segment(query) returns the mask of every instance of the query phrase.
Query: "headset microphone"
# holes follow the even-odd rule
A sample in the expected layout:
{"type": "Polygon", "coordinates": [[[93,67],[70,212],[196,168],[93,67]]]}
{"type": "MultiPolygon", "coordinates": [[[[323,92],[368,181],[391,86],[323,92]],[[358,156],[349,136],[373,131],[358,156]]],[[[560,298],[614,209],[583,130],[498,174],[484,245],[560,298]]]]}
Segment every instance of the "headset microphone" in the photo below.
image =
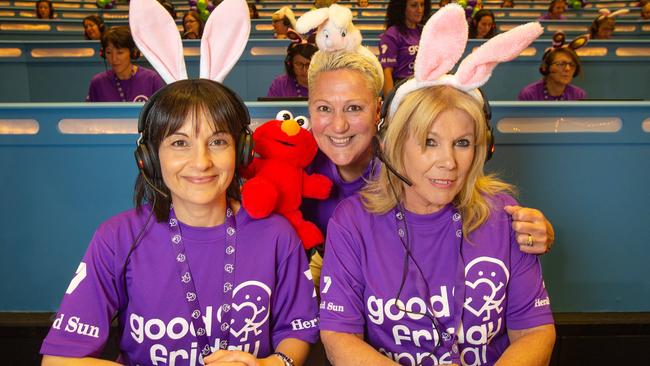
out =
{"type": "Polygon", "coordinates": [[[156,187],[149,179],[142,169],[140,169],[141,176],[142,176],[146,183],[148,185],[154,190],[162,196],[163,198],[168,199],[169,197],[168,195],[156,187]]]}
{"type": "Polygon", "coordinates": [[[383,163],[386,168],[399,179],[410,187],[414,184],[407,178],[403,175],[397,172],[387,160],[383,155],[380,145],[379,139],[376,135],[373,139],[373,143],[375,154],[379,160],[383,163]]]}

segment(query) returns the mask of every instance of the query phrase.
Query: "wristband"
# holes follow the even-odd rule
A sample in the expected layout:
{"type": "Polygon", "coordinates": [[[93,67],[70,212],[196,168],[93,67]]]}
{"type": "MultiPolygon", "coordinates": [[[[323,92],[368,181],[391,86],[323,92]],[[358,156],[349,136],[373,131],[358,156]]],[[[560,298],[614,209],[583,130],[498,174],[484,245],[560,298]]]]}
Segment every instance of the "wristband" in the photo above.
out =
{"type": "Polygon", "coordinates": [[[274,355],[280,359],[284,364],[284,366],[295,366],[293,360],[282,352],[274,352],[273,355],[274,355]]]}

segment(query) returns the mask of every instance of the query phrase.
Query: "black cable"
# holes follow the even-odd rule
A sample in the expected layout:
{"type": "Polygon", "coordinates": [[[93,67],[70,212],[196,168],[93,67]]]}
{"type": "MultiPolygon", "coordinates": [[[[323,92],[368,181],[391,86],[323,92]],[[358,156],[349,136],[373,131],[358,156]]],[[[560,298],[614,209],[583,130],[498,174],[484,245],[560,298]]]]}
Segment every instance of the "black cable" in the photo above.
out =
{"type": "MultiPolygon", "coordinates": [[[[434,338],[434,350],[426,353],[433,356],[435,353],[435,348],[440,346],[441,339],[441,335],[440,331],[436,325],[435,312],[433,308],[431,308],[431,315],[427,313],[429,300],[427,299],[432,295],[424,273],[419,265],[415,260],[410,250],[408,243],[409,239],[408,226],[406,219],[406,216],[400,205],[398,196],[392,181],[389,176],[388,178],[389,184],[396,201],[396,205],[398,212],[402,214],[402,219],[404,222],[406,241],[406,243],[402,236],[398,235],[401,243],[405,250],[402,276],[399,288],[395,297],[395,305],[397,309],[405,313],[425,316],[431,321],[433,330],[436,332],[437,338],[437,343],[434,338]],[[399,299],[405,283],[408,272],[408,261],[409,257],[412,260],[424,282],[426,288],[425,309],[424,313],[410,311],[399,306],[399,299]]],[[[424,360],[416,365],[419,366],[423,364],[424,360]]],[[[389,165],[382,160],[385,166],[389,165]]],[[[402,179],[398,174],[398,179],[402,179]]],[[[394,172],[391,168],[389,171],[394,172]]]]}
{"type": "Polygon", "coordinates": [[[125,301],[123,307],[118,304],[118,308],[116,313],[111,320],[111,324],[118,318],[122,311],[126,309],[128,305],[129,299],[128,291],[127,287],[126,274],[127,265],[131,255],[133,253],[145,232],[151,219],[153,215],[154,210],[156,206],[156,195],[154,192],[153,197],[153,201],[150,212],[148,215],[144,225],[140,230],[138,234],[135,238],[132,243],[125,259],[124,264],[121,270],[116,282],[122,279],[124,288],[125,297],[125,301]]]}

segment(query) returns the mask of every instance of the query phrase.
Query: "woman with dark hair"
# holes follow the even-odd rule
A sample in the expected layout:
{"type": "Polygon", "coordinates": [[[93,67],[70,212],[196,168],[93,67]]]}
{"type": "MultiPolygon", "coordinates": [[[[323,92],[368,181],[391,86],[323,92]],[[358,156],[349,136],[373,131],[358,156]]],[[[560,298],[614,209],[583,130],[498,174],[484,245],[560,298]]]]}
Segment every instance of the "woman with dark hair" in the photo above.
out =
{"type": "Polygon", "coordinates": [[[430,0],[391,0],[388,5],[386,16],[386,31],[380,35],[379,50],[379,59],[384,71],[384,79],[383,94],[387,94],[399,80],[407,78],[414,73],[413,65],[417,52],[423,25],[430,13],[431,5],[430,0]]]}
{"type": "Polygon", "coordinates": [[[284,63],[286,73],[278,76],[274,79],[268,91],[267,96],[272,97],[308,97],[308,71],[311,59],[314,54],[318,49],[314,44],[308,43],[291,43],[287,49],[287,54],[284,63]]]}
{"type": "Polygon", "coordinates": [[[103,19],[99,16],[94,14],[88,16],[83,19],[84,35],[85,40],[101,40],[105,30],[105,25],[103,19]]]}
{"type": "Polygon", "coordinates": [[[233,357],[252,360],[260,365],[281,364],[290,357],[299,366],[308,352],[308,343],[317,340],[317,319],[312,283],[303,273],[307,268],[307,261],[297,234],[285,219],[275,215],[259,220],[252,219],[239,203],[239,179],[237,172],[249,148],[241,137],[248,133],[249,116],[245,105],[235,93],[220,83],[205,79],[177,81],[165,87],[144,106],[139,122],[140,136],[135,156],[140,170],[135,186],[134,198],[136,207],[111,218],[98,228],[59,309],[59,325],[56,320],[42,346],[43,365],[71,364],[67,357],[98,357],[107,339],[113,317],[119,322],[120,356],[118,362],[129,364],[183,363],[196,365],[202,353],[206,365],[233,357]],[[207,347],[196,346],[203,336],[207,347]],[[300,327],[292,326],[293,319],[300,319],[300,327]],[[79,331],[70,331],[72,323],[79,326],[79,331]]]}
{"type": "Polygon", "coordinates": [[[518,100],[525,101],[564,100],[581,100],[586,98],[586,92],[582,89],[571,84],[574,77],[579,75],[581,71],[581,65],[580,60],[575,50],[585,45],[587,41],[586,36],[578,37],[568,45],[563,45],[564,39],[562,34],[557,32],[554,37],[554,43],[560,45],[545,52],[539,70],[543,77],[542,79],[531,84],[522,89],[519,94],[518,100]],[[561,39],[560,42],[555,41],[557,39],[561,39]]]}
{"type": "Polygon", "coordinates": [[[563,15],[566,10],[567,5],[566,0],[552,0],[549,5],[547,14],[546,14],[539,18],[541,20],[563,20],[567,17],[563,15]]]}
{"type": "MultiPolygon", "coordinates": [[[[190,81],[183,59],[183,45],[175,22],[156,0],[139,0],[130,2],[129,19],[134,38],[143,53],[169,83],[143,106],[138,123],[139,136],[134,154],[139,171],[134,188],[135,208],[119,214],[100,225],[63,299],[56,319],[42,345],[43,365],[91,365],[115,363],[97,360],[108,339],[112,321],[116,319],[120,354],[117,363],[131,365],[246,365],[250,366],[303,365],[311,344],[318,339],[317,311],[313,283],[308,275],[307,260],[299,237],[284,217],[273,215],[263,219],[253,219],[240,202],[239,174],[253,158],[250,118],[246,105],[236,93],[221,83],[239,58],[248,40],[250,23],[245,3],[238,0],[225,0],[209,15],[220,25],[235,30],[226,36],[219,27],[208,27],[210,46],[201,50],[201,79],[190,81]]],[[[301,128],[293,119],[285,127],[294,131],[301,128]]]]}
{"type": "Polygon", "coordinates": [[[494,13],[486,9],[482,9],[477,12],[472,18],[469,29],[469,38],[474,39],[488,39],[494,37],[496,34],[496,26],[494,13]]]}
{"type": "Polygon", "coordinates": [[[106,60],[111,69],[94,76],[90,82],[88,94],[86,98],[86,102],[139,102],[146,101],[165,84],[155,71],[131,63],[138,58],[139,54],[128,27],[124,26],[116,26],[108,29],[101,38],[100,56],[106,60]]]}
{"type": "Polygon", "coordinates": [[[38,0],[35,4],[36,16],[40,19],[53,19],[54,17],[54,11],[53,4],[48,0],[38,0]]]}
{"type": "Polygon", "coordinates": [[[197,12],[193,11],[188,11],[183,17],[183,28],[182,39],[200,39],[202,36],[204,27],[204,23],[197,12]]]}

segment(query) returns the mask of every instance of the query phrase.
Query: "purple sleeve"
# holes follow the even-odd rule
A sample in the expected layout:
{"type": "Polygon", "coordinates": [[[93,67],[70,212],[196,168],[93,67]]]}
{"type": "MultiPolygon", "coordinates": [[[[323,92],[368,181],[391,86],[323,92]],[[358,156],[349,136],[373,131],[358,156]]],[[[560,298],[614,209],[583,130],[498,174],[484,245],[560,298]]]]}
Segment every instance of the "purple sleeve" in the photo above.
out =
{"type": "Polygon", "coordinates": [[[536,100],[534,96],[533,89],[532,91],[531,85],[524,87],[519,93],[518,96],[518,100],[521,101],[534,101],[536,100]]]}
{"type": "MultiPolygon", "coordinates": [[[[549,299],[542,276],[542,271],[539,259],[536,255],[528,254],[521,251],[516,240],[516,234],[511,227],[510,232],[510,279],[508,283],[506,314],[506,325],[508,329],[519,330],[554,323],[549,299]]],[[[504,205],[518,205],[515,200],[508,196],[504,201],[504,205]]]]}
{"type": "Polygon", "coordinates": [[[88,93],[86,97],[86,102],[96,102],[96,88],[97,86],[95,82],[95,80],[94,76],[89,85],[88,93]]]}
{"type": "Polygon", "coordinates": [[[268,90],[267,96],[270,97],[279,97],[283,95],[282,91],[283,89],[281,83],[280,77],[276,77],[272,82],[268,90]]]}
{"type": "Polygon", "coordinates": [[[50,355],[69,357],[98,357],[105,346],[109,333],[111,316],[117,308],[118,297],[114,284],[114,251],[101,236],[99,229],[95,234],[86,253],[66,291],[53,324],[41,347],[40,353],[50,355]]]}
{"type": "Polygon", "coordinates": [[[288,338],[295,338],[314,344],[318,339],[318,314],[314,287],[307,259],[300,242],[295,233],[291,230],[291,235],[287,240],[288,251],[285,258],[278,263],[277,273],[276,294],[272,304],[272,341],[274,350],[282,340],[288,338]]]}
{"type": "Polygon", "coordinates": [[[579,100],[583,100],[587,98],[587,95],[585,90],[581,88],[576,87],[576,99],[579,100]]]}
{"type": "Polygon", "coordinates": [[[152,95],[157,91],[166,85],[162,78],[160,77],[158,73],[154,71],[155,74],[153,82],[153,86],[152,95]]]}
{"type": "MultiPolygon", "coordinates": [[[[345,222],[346,218],[339,220],[340,215],[335,215],[328,223],[326,246],[327,250],[324,259],[320,282],[321,294],[320,314],[321,330],[329,330],[338,332],[355,334],[364,333],[365,321],[364,292],[364,281],[361,267],[359,240],[342,226],[338,222],[345,222]]],[[[340,206],[337,212],[341,213],[340,206]]]]}
{"type": "Polygon", "coordinates": [[[389,28],[380,36],[379,47],[379,60],[383,68],[394,68],[398,66],[397,59],[399,48],[399,41],[396,36],[400,34],[395,32],[394,33],[394,28],[389,28]]]}

